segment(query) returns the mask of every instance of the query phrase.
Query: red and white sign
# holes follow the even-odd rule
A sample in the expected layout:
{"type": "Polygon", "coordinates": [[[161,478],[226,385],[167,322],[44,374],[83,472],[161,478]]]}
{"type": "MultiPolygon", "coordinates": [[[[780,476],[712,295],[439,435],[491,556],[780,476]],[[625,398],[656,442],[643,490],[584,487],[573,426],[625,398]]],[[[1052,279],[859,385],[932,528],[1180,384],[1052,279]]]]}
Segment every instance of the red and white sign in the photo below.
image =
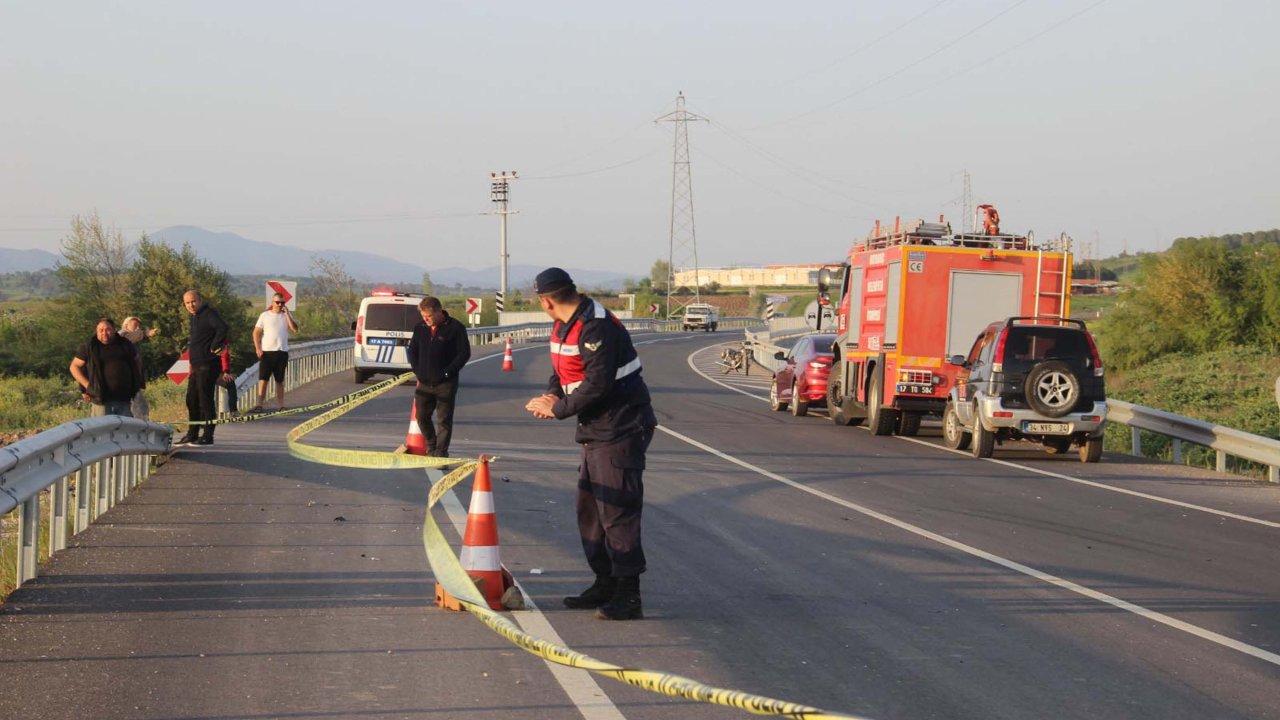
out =
{"type": "Polygon", "coordinates": [[[297,307],[297,282],[293,281],[269,280],[265,282],[265,292],[267,304],[269,305],[275,293],[279,293],[283,296],[287,307],[291,311],[296,311],[297,307]]]}
{"type": "Polygon", "coordinates": [[[468,297],[466,300],[466,309],[465,314],[470,315],[482,313],[482,298],[474,297],[468,297]]]}
{"type": "Polygon", "coordinates": [[[657,303],[651,303],[648,307],[650,315],[656,315],[659,311],[660,307],[657,303]]]}
{"type": "Polygon", "coordinates": [[[180,385],[186,380],[190,373],[189,352],[185,349],[179,358],[166,372],[167,377],[175,384],[180,385]]]}

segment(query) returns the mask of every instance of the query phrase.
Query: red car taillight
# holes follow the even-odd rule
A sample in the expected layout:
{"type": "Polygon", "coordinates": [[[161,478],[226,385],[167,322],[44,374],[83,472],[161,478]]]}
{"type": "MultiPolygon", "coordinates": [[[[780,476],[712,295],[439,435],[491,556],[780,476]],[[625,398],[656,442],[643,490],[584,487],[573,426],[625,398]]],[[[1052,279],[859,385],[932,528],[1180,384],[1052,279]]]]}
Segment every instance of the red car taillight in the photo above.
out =
{"type": "Polygon", "coordinates": [[[355,344],[362,344],[362,335],[364,320],[364,316],[357,317],[355,332],[355,344]]]}
{"type": "Polygon", "coordinates": [[[1098,348],[1094,339],[1089,331],[1085,331],[1085,336],[1089,346],[1092,358],[1093,366],[1093,373],[1095,377],[1102,377],[1104,374],[1104,369],[1098,348]]]}
{"type": "Polygon", "coordinates": [[[1002,329],[997,339],[993,357],[992,371],[996,372],[1002,372],[1002,367],[1006,344],[1009,331],[1007,327],[1002,329]]]}

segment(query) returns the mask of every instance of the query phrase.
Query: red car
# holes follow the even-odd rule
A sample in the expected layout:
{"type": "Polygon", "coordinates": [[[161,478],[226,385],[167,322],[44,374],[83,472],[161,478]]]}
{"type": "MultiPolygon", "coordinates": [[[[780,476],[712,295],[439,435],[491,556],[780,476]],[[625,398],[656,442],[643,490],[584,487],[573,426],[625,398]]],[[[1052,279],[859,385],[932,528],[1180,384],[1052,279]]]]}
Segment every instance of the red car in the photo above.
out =
{"type": "Polygon", "coordinates": [[[788,352],[778,352],[777,359],[785,360],[785,365],[775,373],[770,390],[770,405],[774,411],[784,411],[789,405],[794,416],[805,416],[810,404],[825,405],[828,376],[834,361],[832,346],[835,336],[830,334],[812,334],[801,337],[788,352]]]}

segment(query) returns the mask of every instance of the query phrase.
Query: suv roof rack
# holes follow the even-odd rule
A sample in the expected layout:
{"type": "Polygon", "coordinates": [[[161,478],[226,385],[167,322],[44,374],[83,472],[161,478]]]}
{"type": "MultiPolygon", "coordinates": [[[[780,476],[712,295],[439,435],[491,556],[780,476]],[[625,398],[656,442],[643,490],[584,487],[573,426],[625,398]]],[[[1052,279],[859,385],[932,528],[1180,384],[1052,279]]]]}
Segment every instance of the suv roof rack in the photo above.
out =
{"type": "Polygon", "coordinates": [[[1070,318],[1064,318],[1056,316],[1015,316],[1007,319],[1004,323],[1004,327],[1010,327],[1016,324],[1031,325],[1074,325],[1083,330],[1088,330],[1084,321],[1070,318]]]}

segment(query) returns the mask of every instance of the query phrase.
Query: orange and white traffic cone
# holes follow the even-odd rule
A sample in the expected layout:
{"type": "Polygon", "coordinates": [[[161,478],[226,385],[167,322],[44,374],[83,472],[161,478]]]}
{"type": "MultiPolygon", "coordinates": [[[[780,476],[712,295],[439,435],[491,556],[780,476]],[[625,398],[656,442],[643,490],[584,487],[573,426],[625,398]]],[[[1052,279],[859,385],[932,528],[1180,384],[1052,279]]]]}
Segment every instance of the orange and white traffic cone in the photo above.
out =
{"type": "Polygon", "coordinates": [[[511,338],[508,336],[506,340],[503,358],[502,369],[503,372],[511,372],[515,370],[513,355],[511,338]]]}
{"type": "MultiPolygon", "coordinates": [[[[492,610],[504,610],[502,599],[505,592],[514,585],[514,580],[508,571],[501,566],[497,523],[488,460],[486,456],[481,456],[480,463],[476,468],[467,519],[459,557],[461,565],[476,584],[492,610]]],[[[456,600],[437,583],[436,592],[436,603],[448,609],[460,609],[456,600]]]]}
{"type": "Polygon", "coordinates": [[[416,402],[411,405],[411,416],[409,422],[405,443],[405,453],[415,455],[427,455],[427,449],[426,442],[417,421],[416,410],[416,402]]]}

